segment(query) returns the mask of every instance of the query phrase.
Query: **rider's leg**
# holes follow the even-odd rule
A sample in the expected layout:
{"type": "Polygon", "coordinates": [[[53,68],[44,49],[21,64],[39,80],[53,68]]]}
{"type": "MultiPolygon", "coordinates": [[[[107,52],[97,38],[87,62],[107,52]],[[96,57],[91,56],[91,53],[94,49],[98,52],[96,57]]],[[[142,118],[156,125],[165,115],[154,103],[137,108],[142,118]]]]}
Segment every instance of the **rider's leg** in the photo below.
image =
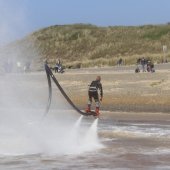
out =
{"type": "Polygon", "coordinates": [[[100,104],[98,94],[97,94],[94,96],[96,107],[95,111],[97,116],[101,113],[99,113],[100,104]]]}
{"type": "Polygon", "coordinates": [[[89,97],[87,106],[86,110],[87,114],[89,112],[91,112],[91,107],[92,101],[92,97],[90,93],[88,93],[89,97]]]}

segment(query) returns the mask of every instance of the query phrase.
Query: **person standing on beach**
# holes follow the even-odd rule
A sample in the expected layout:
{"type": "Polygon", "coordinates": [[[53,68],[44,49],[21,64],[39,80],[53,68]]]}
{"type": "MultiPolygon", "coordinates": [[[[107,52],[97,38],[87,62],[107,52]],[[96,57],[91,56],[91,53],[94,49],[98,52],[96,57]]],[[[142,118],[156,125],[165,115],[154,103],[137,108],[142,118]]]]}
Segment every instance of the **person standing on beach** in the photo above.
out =
{"type": "Polygon", "coordinates": [[[88,103],[86,111],[86,113],[91,112],[92,97],[93,98],[94,98],[96,106],[95,113],[96,111],[96,116],[99,116],[100,101],[102,101],[103,97],[103,90],[102,85],[100,81],[101,81],[101,77],[99,75],[98,77],[97,75],[96,80],[92,81],[89,87],[88,91],[88,95],[89,99],[88,98],[88,103]],[[99,92],[101,94],[98,94],[98,90],[99,92]],[[100,95],[100,100],[99,98],[100,95]]]}
{"type": "Polygon", "coordinates": [[[59,57],[56,61],[55,68],[54,66],[55,73],[58,72],[59,72],[59,68],[61,68],[61,61],[59,57]]]}
{"type": "Polygon", "coordinates": [[[141,63],[143,72],[146,72],[145,66],[146,64],[146,59],[144,57],[141,59],[141,63]]]}

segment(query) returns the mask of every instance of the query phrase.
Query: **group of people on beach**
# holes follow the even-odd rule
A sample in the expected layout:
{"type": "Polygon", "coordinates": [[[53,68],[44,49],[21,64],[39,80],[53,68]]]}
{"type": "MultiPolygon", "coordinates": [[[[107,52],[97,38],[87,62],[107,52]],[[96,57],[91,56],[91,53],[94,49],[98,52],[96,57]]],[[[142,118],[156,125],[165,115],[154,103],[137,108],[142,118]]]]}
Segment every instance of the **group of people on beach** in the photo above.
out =
{"type": "Polygon", "coordinates": [[[13,60],[9,59],[8,58],[5,62],[4,60],[3,67],[5,72],[7,73],[18,72],[18,73],[25,72],[30,72],[31,70],[31,63],[30,61],[20,62],[19,60],[15,62],[13,60]]]}
{"type": "Polygon", "coordinates": [[[141,67],[142,72],[151,72],[151,73],[155,72],[155,70],[153,62],[150,61],[152,60],[147,59],[144,57],[137,59],[137,66],[135,70],[135,73],[139,73],[140,71],[140,65],[141,67]]]}
{"type": "Polygon", "coordinates": [[[64,71],[64,69],[61,62],[60,58],[58,58],[55,65],[53,69],[54,69],[55,73],[63,73],[64,71]]]}

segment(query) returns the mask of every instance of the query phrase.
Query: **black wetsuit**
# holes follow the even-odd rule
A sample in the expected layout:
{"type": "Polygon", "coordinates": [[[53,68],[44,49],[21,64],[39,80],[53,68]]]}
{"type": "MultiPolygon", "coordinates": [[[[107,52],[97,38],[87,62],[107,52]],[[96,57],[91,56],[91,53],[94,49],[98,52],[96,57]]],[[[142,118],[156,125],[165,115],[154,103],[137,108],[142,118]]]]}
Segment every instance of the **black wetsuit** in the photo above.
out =
{"type": "Polygon", "coordinates": [[[103,93],[102,84],[101,85],[100,81],[96,80],[94,81],[92,81],[89,88],[88,93],[89,97],[89,101],[92,102],[92,98],[94,98],[95,102],[99,102],[99,100],[98,89],[100,92],[100,96],[103,97],[103,93]]]}

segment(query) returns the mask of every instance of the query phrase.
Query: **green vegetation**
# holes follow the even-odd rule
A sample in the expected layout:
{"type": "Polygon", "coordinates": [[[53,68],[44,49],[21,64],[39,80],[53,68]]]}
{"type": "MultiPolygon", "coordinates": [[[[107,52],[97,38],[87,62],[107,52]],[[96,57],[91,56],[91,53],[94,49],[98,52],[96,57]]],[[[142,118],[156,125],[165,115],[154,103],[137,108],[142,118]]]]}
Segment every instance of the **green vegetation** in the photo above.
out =
{"type": "MultiPolygon", "coordinates": [[[[77,24],[73,25],[58,25],[45,28],[35,32],[27,37],[14,43],[9,45],[10,49],[14,49],[19,46],[22,52],[22,56],[21,54],[19,55],[23,57],[23,52],[25,57],[27,56],[28,52],[32,51],[31,55],[37,63],[42,64],[43,60],[47,58],[49,63],[55,64],[57,58],[61,58],[63,64],[67,67],[74,68],[79,67],[108,66],[112,66],[116,64],[119,58],[122,58],[125,64],[136,64],[137,58],[141,57],[145,57],[149,58],[155,62],[159,63],[163,59],[163,55],[162,46],[167,44],[167,47],[170,47],[170,25],[150,25],[134,27],[117,26],[113,27],[98,27],[93,25],[77,24]]],[[[170,58],[170,53],[166,53],[169,60],[170,58]]]]}

